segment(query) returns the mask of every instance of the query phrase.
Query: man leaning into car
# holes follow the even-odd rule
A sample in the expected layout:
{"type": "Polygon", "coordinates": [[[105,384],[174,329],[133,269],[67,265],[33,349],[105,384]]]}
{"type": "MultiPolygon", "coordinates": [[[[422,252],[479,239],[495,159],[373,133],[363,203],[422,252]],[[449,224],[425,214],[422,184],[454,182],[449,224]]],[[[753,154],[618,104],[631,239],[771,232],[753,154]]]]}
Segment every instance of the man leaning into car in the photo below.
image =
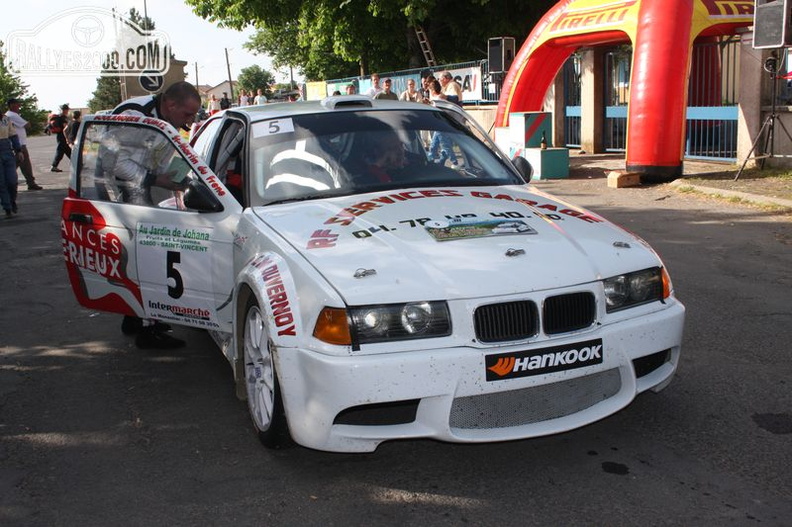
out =
{"type": "MultiPolygon", "coordinates": [[[[170,86],[161,94],[133,98],[122,103],[113,110],[113,114],[122,114],[140,115],[157,118],[166,121],[176,128],[188,130],[201,107],[201,96],[192,84],[182,81],[170,86]]],[[[157,167],[156,144],[144,144],[138,145],[137,152],[127,151],[128,155],[120,154],[114,165],[118,169],[114,176],[117,180],[122,197],[125,202],[141,204],[151,204],[147,194],[151,184],[169,188],[161,170],[157,167]],[[129,168],[139,167],[144,170],[143,177],[135,171],[129,168]],[[142,164],[145,157],[148,161],[142,164]]],[[[153,320],[146,320],[131,316],[125,316],[122,325],[122,332],[127,335],[136,334],[136,345],[141,348],[170,349],[182,347],[186,342],[167,333],[172,329],[168,324],[153,320]]]]}

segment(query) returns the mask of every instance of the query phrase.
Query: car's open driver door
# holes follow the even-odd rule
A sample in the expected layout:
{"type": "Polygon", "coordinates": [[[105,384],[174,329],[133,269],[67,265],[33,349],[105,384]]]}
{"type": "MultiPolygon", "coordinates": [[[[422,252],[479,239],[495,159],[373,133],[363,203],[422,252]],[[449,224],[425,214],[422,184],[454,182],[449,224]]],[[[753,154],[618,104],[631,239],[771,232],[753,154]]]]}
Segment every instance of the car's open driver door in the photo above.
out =
{"type": "Polygon", "coordinates": [[[84,119],[73,157],[69,194],[63,203],[61,229],[65,262],[73,290],[80,304],[92,309],[165,320],[173,323],[230,332],[231,314],[229,303],[233,285],[233,274],[228,267],[232,261],[233,232],[241,212],[241,206],[176,131],[167,123],[152,118],[123,115],[103,116],[84,119]]]}

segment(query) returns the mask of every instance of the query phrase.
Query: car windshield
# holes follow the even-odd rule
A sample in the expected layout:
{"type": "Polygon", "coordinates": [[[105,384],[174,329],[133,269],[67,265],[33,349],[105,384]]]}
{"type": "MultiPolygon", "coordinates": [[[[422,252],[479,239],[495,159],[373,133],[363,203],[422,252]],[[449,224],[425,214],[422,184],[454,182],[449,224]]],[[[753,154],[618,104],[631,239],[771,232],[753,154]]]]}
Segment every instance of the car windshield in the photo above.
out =
{"type": "Polygon", "coordinates": [[[457,117],[431,110],[411,109],[401,110],[343,111],[294,116],[257,122],[252,125],[250,160],[252,178],[251,206],[399,188],[454,186],[512,185],[525,183],[518,174],[457,117]]]}

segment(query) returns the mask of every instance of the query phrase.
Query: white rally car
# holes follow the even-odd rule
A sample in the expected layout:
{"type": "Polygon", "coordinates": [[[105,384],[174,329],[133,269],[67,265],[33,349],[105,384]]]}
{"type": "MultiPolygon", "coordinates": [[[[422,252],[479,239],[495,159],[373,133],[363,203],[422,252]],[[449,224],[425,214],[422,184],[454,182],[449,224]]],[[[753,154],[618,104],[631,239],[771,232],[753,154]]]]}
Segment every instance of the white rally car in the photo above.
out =
{"type": "Polygon", "coordinates": [[[684,315],[662,261],[644,241],[595,214],[540,192],[526,183],[526,164],[507,160],[468,116],[454,105],[437,107],[350,96],[229,110],[208,120],[190,146],[170,125],[153,118],[105,115],[85,119],[74,161],[70,189],[62,210],[63,253],[77,301],[86,307],[208,329],[233,367],[238,397],[245,399],[262,443],[273,448],[291,441],[323,451],[372,452],[382,440],[426,438],[457,442],[486,442],[534,437],[570,430],[601,419],[627,406],[639,392],[662,389],[670,382],[679,361],[684,315]],[[453,147],[457,164],[441,161],[453,147]],[[161,189],[162,177],[174,183],[161,189]]]}

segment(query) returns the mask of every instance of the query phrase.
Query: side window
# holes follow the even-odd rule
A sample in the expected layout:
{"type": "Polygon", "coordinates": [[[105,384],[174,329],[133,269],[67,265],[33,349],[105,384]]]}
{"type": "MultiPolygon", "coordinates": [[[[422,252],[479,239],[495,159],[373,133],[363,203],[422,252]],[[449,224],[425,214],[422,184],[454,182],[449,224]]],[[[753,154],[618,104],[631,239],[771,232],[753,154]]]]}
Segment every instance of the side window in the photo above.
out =
{"type": "Polygon", "coordinates": [[[201,128],[200,132],[192,142],[192,146],[196,153],[201,156],[204,160],[208,160],[209,153],[209,149],[219,127],[222,122],[222,118],[217,118],[210,121],[201,128]]]}
{"type": "Polygon", "coordinates": [[[191,166],[161,130],[129,123],[91,123],[86,124],[80,153],[79,174],[79,185],[80,195],[87,199],[118,202],[151,207],[179,209],[186,209],[182,199],[185,190],[191,185],[204,185],[193,171],[191,166]]]}
{"type": "MultiPolygon", "coordinates": [[[[244,205],[244,184],[246,179],[244,157],[243,152],[247,130],[243,122],[235,119],[228,119],[216,142],[211,156],[207,159],[212,170],[221,180],[238,202],[244,205]]],[[[212,130],[205,130],[209,134],[212,130]]]]}

